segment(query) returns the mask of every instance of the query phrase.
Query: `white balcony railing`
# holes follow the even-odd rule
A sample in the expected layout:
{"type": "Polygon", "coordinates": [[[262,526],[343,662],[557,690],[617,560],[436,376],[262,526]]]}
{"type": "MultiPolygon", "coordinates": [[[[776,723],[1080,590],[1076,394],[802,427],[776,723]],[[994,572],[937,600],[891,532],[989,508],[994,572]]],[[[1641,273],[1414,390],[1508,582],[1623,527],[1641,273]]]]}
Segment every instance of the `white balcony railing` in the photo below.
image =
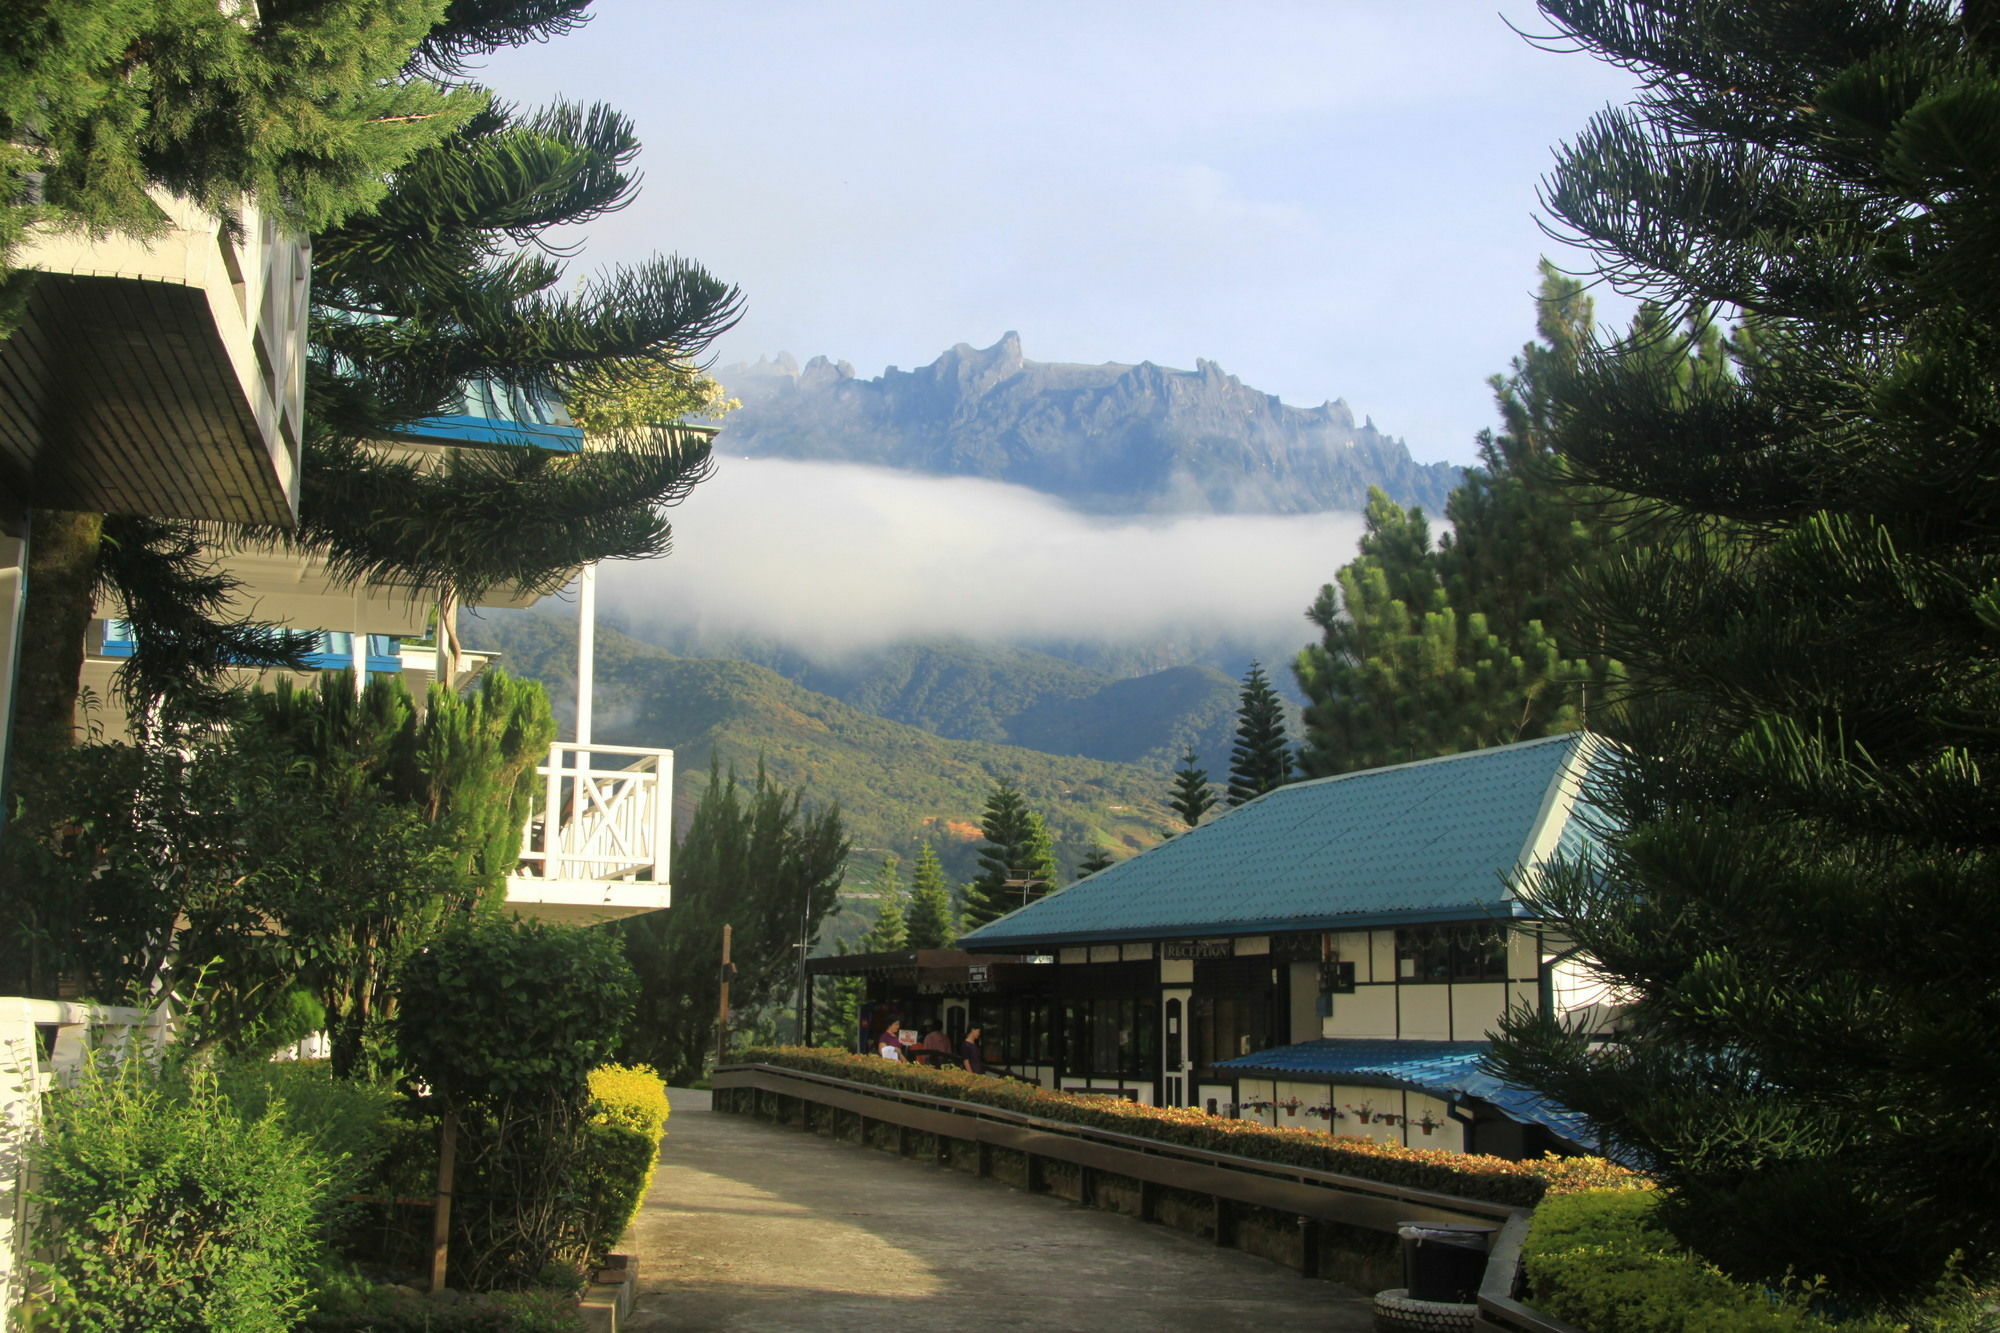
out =
{"type": "Polygon", "coordinates": [[[522,914],[574,919],[580,916],[599,919],[668,907],[672,809],[672,750],[561,742],[552,747],[548,762],[537,770],[542,781],[526,827],[520,869],[508,881],[508,905],[522,914]]]}

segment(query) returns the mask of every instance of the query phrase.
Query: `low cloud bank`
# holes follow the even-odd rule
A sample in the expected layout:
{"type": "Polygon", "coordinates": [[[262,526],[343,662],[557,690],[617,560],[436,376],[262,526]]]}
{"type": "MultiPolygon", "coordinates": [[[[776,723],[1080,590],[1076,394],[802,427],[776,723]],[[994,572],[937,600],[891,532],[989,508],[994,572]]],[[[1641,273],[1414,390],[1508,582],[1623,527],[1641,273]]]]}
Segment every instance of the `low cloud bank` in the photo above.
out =
{"type": "Polygon", "coordinates": [[[914,637],[953,634],[1006,641],[1127,640],[1188,628],[1247,641],[1306,642],[1313,634],[1302,613],[1321,585],[1353,556],[1363,520],[1350,512],[1297,516],[1168,516],[1111,519],[1078,513],[1035,491],[983,480],[933,477],[858,465],[730,458],[674,512],[674,552],[665,561],[608,564],[599,581],[605,611],[631,621],[698,627],[705,634],[751,633],[824,657],[914,637]]]}

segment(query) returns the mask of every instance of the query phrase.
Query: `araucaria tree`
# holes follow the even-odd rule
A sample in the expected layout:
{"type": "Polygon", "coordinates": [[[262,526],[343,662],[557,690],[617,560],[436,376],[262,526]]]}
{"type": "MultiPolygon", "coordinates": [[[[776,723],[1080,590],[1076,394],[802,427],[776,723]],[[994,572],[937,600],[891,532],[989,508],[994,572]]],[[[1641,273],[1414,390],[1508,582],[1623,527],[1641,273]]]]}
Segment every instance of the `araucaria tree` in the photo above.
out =
{"type": "Polygon", "coordinates": [[[1632,682],[1596,796],[1621,825],[1601,859],[1573,866],[1531,894],[1539,911],[1581,945],[1631,1001],[1621,1040],[1599,1048],[1547,1026],[1513,1022],[1499,1065],[1589,1116],[1671,1188],[1664,1214],[1681,1237],[1724,1268],[1761,1280],[1822,1273],[1838,1291],[1895,1294],[1933,1284],[1957,1251],[1977,1271],[2000,1249],[2000,1193],[1994,1190],[2000,1078],[2000,807],[1988,776],[2000,768],[2000,332],[2000,16],[1983,3],[1809,1],[1748,5],[1542,0],[1563,39],[1635,72],[1645,88],[1635,108],[1603,112],[1560,156],[1544,200],[1614,282],[1684,312],[1740,311],[1735,374],[1687,381],[1662,372],[1656,349],[1629,342],[1590,351],[1557,394],[1560,450],[1574,480],[1638,498],[1656,539],[1589,569],[1574,594],[1600,635],[1591,648],[1627,662],[1632,682]]]}
{"type": "Polygon", "coordinates": [[[920,844],[913,874],[913,884],[906,920],[908,946],[917,949],[938,949],[950,947],[958,932],[956,917],[952,907],[949,885],[941,863],[931,842],[925,841],[920,844]]]}
{"type": "Polygon", "coordinates": [[[1292,781],[1294,760],[1289,744],[1283,706],[1261,664],[1254,662],[1243,679],[1226,801],[1234,807],[1292,781]]]}
{"type": "Polygon", "coordinates": [[[983,844],[979,853],[980,875],[967,885],[963,924],[968,931],[1036,900],[1056,886],[1057,870],[1050,835],[1041,817],[1027,807],[1021,793],[1009,783],[1000,783],[988,798],[982,822],[983,844]]]}
{"type": "Polygon", "coordinates": [[[1190,748],[1182,755],[1180,767],[1175,771],[1170,804],[1188,828],[1197,826],[1206,813],[1217,801],[1206,771],[1196,766],[1196,753],[1190,748]]]}

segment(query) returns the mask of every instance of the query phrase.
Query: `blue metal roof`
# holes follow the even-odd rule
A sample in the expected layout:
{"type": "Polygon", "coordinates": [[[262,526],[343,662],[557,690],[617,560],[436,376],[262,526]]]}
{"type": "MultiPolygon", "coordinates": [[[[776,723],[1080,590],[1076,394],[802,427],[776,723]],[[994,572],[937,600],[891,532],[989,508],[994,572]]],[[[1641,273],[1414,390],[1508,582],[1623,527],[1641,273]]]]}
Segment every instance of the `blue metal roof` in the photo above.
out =
{"type": "Polygon", "coordinates": [[[1537,1093],[1502,1081],[1483,1071],[1479,1065],[1491,1043],[1343,1038],[1318,1040],[1272,1049],[1219,1063],[1215,1068],[1239,1075],[1262,1075],[1298,1081],[1358,1082],[1406,1088],[1448,1101],[1469,1096],[1488,1103],[1521,1123],[1539,1124],[1582,1148],[1593,1148],[1599,1138],[1588,1120],[1537,1093]]]}
{"type": "Polygon", "coordinates": [[[561,402],[551,394],[527,391],[487,379],[468,383],[459,400],[446,413],[398,426],[396,434],[460,443],[527,445],[555,452],[577,452],[583,448],[584,432],[573,424],[561,402]]]}
{"type": "Polygon", "coordinates": [[[1520,867],[1532,867],[1561,850],[1574,853],[1594,840],[1578,800],[1587,766],[1602,746],[1586,733],[1570,734],[1285,786],[970,933],[960,943],[978,949],[1320,929],[1521,914],[1503,878],[1520,867]]]}

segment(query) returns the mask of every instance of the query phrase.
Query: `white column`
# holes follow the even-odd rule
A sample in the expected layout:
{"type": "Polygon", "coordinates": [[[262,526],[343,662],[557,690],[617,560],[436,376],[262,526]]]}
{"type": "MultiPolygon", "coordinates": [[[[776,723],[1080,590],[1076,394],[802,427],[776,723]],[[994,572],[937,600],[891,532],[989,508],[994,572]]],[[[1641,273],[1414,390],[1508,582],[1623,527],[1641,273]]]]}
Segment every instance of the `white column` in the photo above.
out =
{"type": "Polygon", "coordinates": [[[354,681],[354,689],[357,699],[363,696],[367,678],[367,637],[362,618],[362,598],[358,587],[355,594],[350,647],[351,664],[354,681]]]}
{"type": "Polygon", "coordinates": [[[436,656],[434,679],[449,689],[455,686],[457,662],[457,634],[456,627],[458,604],[454,594],[447,592],[440,597],[437,609],[438,618],[436,656]]]}
{"type": "MultiPolygon", "coordinates": [[[[589,746],[592,738],[592,706],[594,687],[594,640],[596,593],[596,564],[592,563],[583,567],[579,581],[579,615],[575,739],[579,746],[589,746]]],[[[579,768],[584,765],[579,755],[579,768]]]]}

